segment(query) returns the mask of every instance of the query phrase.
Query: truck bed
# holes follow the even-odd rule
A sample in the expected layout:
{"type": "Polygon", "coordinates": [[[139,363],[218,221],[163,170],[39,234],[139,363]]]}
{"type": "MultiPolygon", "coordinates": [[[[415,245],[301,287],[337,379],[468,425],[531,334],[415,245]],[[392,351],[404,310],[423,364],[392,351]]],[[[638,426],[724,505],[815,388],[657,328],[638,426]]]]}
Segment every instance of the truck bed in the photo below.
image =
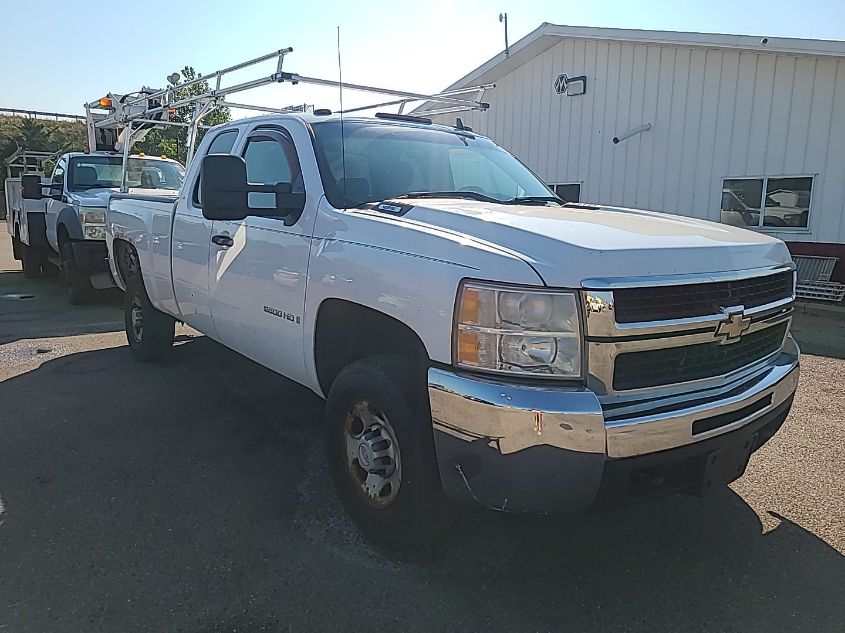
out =
{"type": "Polygon", "coordinates": [[[119,287],[125,289],[125,284],[119,271],[115,269],[117,258],[112,250],[115,238],[123,239],[131,243],[136,249],[146,288],[154,307],[178,315],[171,278],[170,254],[173,214],[178,192],[174,191],[172,195],[154,195],[137,193],[115,194],[110,198],[107,213],[107,244],[110,254],[109,259],[115,281],[119,287]]]}

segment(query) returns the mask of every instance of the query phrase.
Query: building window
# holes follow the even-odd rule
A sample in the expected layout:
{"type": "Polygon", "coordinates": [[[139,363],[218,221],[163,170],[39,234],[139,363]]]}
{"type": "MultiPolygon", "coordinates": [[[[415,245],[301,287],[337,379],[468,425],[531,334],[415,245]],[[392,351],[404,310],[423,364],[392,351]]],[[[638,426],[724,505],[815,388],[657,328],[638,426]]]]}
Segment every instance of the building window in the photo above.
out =
{"type": "Polygon", "coordinates": [[[721,221],[727,224],[746,227],[770,227],[807,228],[813,180],[813,177],[768,177],[764,178],[747,178],[727,179],[723,181],[721,208],[721,221]]]}
{"type": "Polygon", "coordinates": [[[561,184],[551,185],[556,195],[566,202],[580,202],[580,195],[581,183],[575,183],[573,184],[561,184]]]}

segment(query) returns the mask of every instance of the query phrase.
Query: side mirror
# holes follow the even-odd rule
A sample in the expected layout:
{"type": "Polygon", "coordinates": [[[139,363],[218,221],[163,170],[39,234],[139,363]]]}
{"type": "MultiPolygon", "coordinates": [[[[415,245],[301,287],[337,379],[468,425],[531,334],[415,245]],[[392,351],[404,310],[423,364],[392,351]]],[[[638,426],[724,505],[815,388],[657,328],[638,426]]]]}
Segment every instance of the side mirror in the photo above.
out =
{"type": "Polygon", "coordinates": [[[21,176],[21,194],[23,199],[35,200],[39,200],[43,198],[41,177],[33,174],[21,176]]]}
{"type": "Polygon", "coordinates": [[[275,200],[275,213],[273,209],[262,209],[262,215],[278,215],[284,217],[284,225],[289,226],[294,225],[303,212],[305,205],[305,193],[293,193],[291,183],[279,183],[274,186],[275,200]]]}
{"type": "Polygon", "coordinates": [[[249,209],[248,202],[248,196],[249,188],[247,178],[245,161],[240,157],[230,155],[212,154],[205,156],[202,160],[201,171],[201,189],[202,211],[203,217],[212,220],[241,220],[247,217],[249,209]]]}
{"type": "Polygon", "coordinates": [[[210,154],[204,157],[201,167],[201,188],[202,212],[205,219],[218,220],[241,220],[251,215],[260,216],[283,216],[285,225],[293,225],[297,220],[305,207],[305,193],[292,193],[292,185],[288,183],[266,184],[250,184],[247,179],[245,160],[239,156],[210,154]],[[271,208],[253,208],[249,206],[249,193],[275,193],[275,205],[271,208]]]}
{"type": "Polygon", "coordinates": [[[53,182],[48,185],[42,185],[48,189],[48,193],[45,197],[55,200],[62,200],[63,197],[64,183],[58,182],[59,183],[53,182]]]}

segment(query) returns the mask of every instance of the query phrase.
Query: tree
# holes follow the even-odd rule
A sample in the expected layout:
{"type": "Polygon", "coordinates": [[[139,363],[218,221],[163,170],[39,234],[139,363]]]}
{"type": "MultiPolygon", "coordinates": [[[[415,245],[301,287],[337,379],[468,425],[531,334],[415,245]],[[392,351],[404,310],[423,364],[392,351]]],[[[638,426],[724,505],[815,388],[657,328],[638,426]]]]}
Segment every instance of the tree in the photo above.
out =
{"type": "MultiPolygon", "coordinates": [[[[64,121],[0,115],[0,192],[3,188],[3,181],[6,173],[5,162],[19,147],[29,151],[63,152],[84,150],[87,146],[87,135],[84,123],[77,121],[64,121]]],[[[50,162],[43,165],[46,174],[52,170],[50,162]]]]}
{"type": "Polygon", "coordinates": [[[79,151],[83,151],[88,148],[87,130],[83,121],[73,121],[71,122],[50,122],[53,124],[46,126],[50,141],[50,146],[48,152],[53,150],[62,152],[79,151]]]}
{"type": "Polygon", "coordinates": [[[30,151],[50,151],[54,150],[53,144],[46,129],[42,122],[33,118],[23,118],[20,129],[20,145],[30,151]]]}
{"type": "MultiPolygon", "coordinates": [[[[187,155],[187,127],[168,126],[151,130],[143,140],[135,145],[134,151],[146,153],[152,155],[163,155],[185,162],[187,155]]],[[[208,81],[203,80],[184,88],[177,87],[175,91],[175,99],[181,100],[191,96],[197,96],[209,91],[208,81]]],[[[211,126],[231,121],[231,113],[227,107],[220,107],[211,111],[202,119],[201,124],[211,126]]],[[[172,121],[187,123],[191,121],[193,113],[193,105],[177,107],[175,114],[169,115],[172,121]]],[[[181,72],[184,83],[203,76],[196,73],[192,66],[186,66],[181,72]]],[[[197,138],[197,146],[207,131],[200,129],[197,138]]]]}

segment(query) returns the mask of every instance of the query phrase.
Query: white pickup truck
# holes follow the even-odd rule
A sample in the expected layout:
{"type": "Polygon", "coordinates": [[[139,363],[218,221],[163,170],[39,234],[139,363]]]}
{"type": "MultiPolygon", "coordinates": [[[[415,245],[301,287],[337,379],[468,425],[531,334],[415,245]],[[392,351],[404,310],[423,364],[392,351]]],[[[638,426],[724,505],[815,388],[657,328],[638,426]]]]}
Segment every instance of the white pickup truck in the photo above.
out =
{"type": "Polygon", "coordinates": [[[511,512],[566,512],[678,492],[700,493],[741,476],[751,453],[772,437],[787,417],[799,376],[799,350],[789,333],[794,297],[794,267],[784,243],[765,235],[716,223],[645,211],[563,203],[525,166],[491,141],[463,127],[452,128],[397,114],[367,119],[296,114],[244,119],[212,129],[201,144],[177,201],[120,194],[111,197],[107,218],[107,240],[113,276],[126,291],[125,318],[129,347],[143,361],[161,356],[172,344],[175,320],[184,322],[234,350],[324,396],[327,458],[339,498],[368,537],[393,546],[412,543],[443,526],[451,498],[511,512]]]}

